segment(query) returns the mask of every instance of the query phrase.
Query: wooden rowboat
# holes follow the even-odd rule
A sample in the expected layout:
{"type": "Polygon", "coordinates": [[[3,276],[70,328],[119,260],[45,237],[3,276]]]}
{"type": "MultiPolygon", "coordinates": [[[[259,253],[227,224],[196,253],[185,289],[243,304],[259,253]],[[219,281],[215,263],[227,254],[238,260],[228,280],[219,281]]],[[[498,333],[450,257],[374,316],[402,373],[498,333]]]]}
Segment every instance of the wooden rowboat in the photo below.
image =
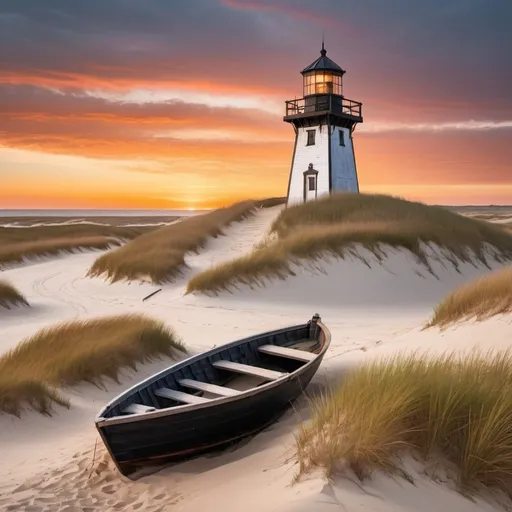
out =
{"type": "Polygon", "coordinates": [[[100,412],[95,422],[102,439],[121,473],[128,476],[143,465],[183,459],[212,448],[222,446],[256,433],[277,419],[304,390],[317,370],[330,343],[330,333],[316,313],[307,323],[252,336],[215,348],[177,363],[132,387],[108,403],[100,412]]]}

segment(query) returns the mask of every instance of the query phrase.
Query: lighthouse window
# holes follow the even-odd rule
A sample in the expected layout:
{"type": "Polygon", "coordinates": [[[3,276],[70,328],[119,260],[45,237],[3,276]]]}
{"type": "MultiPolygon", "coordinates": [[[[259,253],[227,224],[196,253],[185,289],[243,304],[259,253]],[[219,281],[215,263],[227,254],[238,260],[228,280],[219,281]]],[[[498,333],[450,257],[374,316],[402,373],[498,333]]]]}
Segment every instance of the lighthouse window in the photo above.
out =
{"type": "Polygon", "coordinates": [[[307,144],[305,145],[314,145],[315,143],[315,135],[316,131],[314,130],[307,130],[307,144]]]}
{"type": "Polygon", "coordinates": [[[342,95],[342,77],[339,75],[334,75],[334,82],[333,93],[337,95],[342,95]]]}
{"type": "Polygon", "coordinates": [[[345,146],[345,143],[344,132],[341,128],[339,131],[339,143],[341,146],[345,146]]]}
{"type": "Polygon", "coordinates": [[[310,191],[314,191],[315,189],[315,184],[316,178],[313,176],[309,176],[308,179],[308,190],[310,191]]]}

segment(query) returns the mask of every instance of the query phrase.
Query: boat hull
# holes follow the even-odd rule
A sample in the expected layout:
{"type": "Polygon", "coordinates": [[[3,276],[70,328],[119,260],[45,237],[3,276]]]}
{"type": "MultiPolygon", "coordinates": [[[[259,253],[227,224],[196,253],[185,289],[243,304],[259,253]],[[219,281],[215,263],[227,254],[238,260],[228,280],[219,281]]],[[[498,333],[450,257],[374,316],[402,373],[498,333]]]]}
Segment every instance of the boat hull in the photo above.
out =
{"type": "Polygon", "coordinates": [[[151,464],[183,460],[216,447],[221,447],[255,434],[273,422],[287,410],[295,399],[300,396],[316,372],[323,358],[323,354],[309,365],[285,381],[277,382],[275,386],[259,390],[256,388],[253,394],[228,401],[209,407],[196,408],[177,414],[146,419],[142,421],[126,422],[104,425],[96,424],[101,436],[121,473],[128,476],[135,472],[139,467],[151,464]]]}

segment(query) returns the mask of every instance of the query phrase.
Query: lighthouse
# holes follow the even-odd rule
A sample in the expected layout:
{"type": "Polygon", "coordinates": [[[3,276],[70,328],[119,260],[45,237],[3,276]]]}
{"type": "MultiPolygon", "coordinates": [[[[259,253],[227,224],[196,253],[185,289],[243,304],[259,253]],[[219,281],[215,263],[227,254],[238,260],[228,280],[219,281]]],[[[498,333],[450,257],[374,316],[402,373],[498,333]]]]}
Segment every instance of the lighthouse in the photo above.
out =
{"type": "Polygon", "coordinates": [[[295,136],[295,142],[288,186],[287,205],[300,203],[339,191],[359,192],[359,188],[353,143],[353,135],[356,124],[362,122],[362,103],[345,98],[343,91],[343,78],[345,71],[327,56],[327,52],[322,41],[320,57],[301,71],[303,78],[303,98],[286,101],[286,114],[282,120],[293,125],[295,136]]]}

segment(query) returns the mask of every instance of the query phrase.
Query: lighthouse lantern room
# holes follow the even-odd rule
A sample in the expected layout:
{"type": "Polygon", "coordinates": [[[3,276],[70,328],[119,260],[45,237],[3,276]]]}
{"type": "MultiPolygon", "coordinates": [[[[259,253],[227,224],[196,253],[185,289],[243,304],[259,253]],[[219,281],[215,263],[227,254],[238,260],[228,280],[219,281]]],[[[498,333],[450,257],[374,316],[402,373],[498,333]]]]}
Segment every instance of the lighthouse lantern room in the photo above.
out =
{"type": "Polygon", "coordinates": [[[359,189],[352,136],[356,125],[362,121],[362,103],[344,98],[343,91],[343,76],[346,72],[328,57],[322,42],[321,56],[300,72],[303,76],[303,98],[286,101],[286,113],[284,121],[292,124],[296,135],[288,188],[287,204],[296,204],[338,191],[359,192],[359,189]]]}

